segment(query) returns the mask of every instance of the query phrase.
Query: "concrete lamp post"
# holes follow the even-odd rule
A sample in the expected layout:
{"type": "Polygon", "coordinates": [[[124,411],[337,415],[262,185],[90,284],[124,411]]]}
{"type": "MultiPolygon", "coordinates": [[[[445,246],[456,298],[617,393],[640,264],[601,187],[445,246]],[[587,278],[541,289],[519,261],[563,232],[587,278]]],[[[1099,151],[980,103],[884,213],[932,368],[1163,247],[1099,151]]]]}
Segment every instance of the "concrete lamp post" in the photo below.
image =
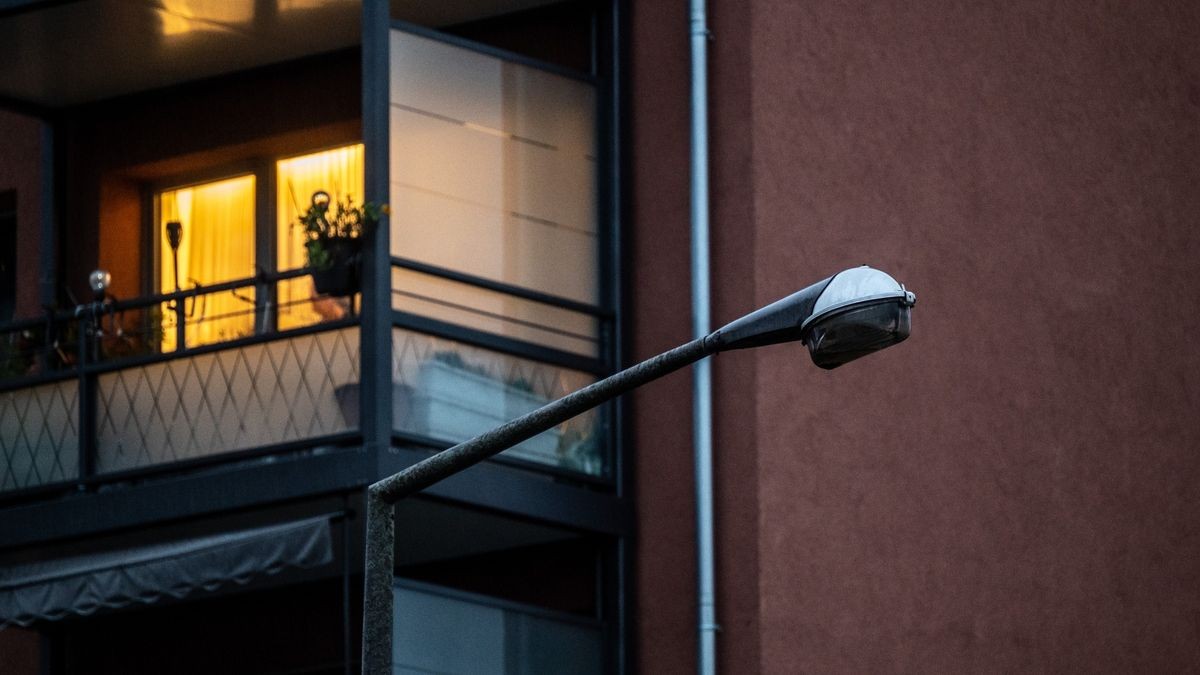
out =
{"type": "Polygon", "coordinates": [[[828,370],[900,342],[909,336],[911,311],[916,296],[884,272],[865,266],[846,270],[755,311],[707,335],[670,350],[581,389],[518,418],[436,454],[370,486],[368,499],[363,639],[363,674],[368,675],[391,675],[394,554],[394,503],[633,389],[718,352],[802,340],[816,365],[828,370]]]}

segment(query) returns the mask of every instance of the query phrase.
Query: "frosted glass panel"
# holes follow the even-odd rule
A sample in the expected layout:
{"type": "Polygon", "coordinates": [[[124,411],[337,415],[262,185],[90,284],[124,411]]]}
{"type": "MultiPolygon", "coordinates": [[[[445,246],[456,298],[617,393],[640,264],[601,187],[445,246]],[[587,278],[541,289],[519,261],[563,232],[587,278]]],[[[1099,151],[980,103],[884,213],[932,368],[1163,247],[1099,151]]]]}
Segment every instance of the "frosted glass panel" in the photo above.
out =
{"type": "Polygon", "coordinates": [[[505,673],[505,638],[504,611],[497,608],[403,588],[395,588],[395,618],[393,625],[394,672],[398,674],[418,673],[505,673]]]}
{"type": "Polygon", "coordinates": [[[600,674],[604,669],[603,637],[599,625],[592,622],[553,618],[514,605],[494,606],[482,598],[474,602],[469,596],[453,597],[430,590],[418,590],[397,585],[394,590],[393,669],[394,674],[461,673],[504,675],[514,673],[570,673],[578,675],[600,674]]]}
{"type": "Polygon", "coordinates": [[[78,381],[74,379],[0,393],[0,492],[71,480],[78,477],[78,381]]]}
{"type": "Polygon", "coordinates": [[[204,457],[231,451],[333,434],[356,428],[360,338],[358,328],[346,328],[207,353],[105,373],[98,376],[96,472],[105,473],[204,457]]]}
{"type": "Polygon", "coordinates": [[[392,307],[396,309],[509,337],[587,356],[599,356],[599,321],[593,316],[454,281],[400,268],[392,268],[392,307]]]}
{"type": "MultiPolygon", "coordinates": [[[[394,428],[449,443],[464,441],[596,381],[587,374],[405,330],[393,328],[392,357],[394,428]]],[[[553,466],[595,476],[608,475],[603,428],[603,409],[592,409],[501,454],[506,457],[553,466]]]]}
{"type": "Polygon", "coordinates": [[[392,31],[390,150],[392,254],[592,304],[598,303],[598,249],[596,228],[595,93],[591,84],[399,31],[392,31]]]}

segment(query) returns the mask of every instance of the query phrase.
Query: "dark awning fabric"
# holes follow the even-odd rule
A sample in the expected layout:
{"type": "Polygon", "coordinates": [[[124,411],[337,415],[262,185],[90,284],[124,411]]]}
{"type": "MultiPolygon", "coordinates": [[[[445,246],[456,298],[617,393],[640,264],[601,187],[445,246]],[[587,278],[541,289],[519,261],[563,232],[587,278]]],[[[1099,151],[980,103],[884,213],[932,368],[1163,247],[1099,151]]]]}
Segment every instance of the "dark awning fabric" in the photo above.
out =
{"type": "Polygon", "coordinates": [[[332,551],[329,515],[316,518],[153,545],[0,568],[0,627],[10,624],[26,626],[37,620],[54,620],[69,615],[88,615],[102,608],[116,608],[135,603],[152,603],[164,597],[181,598],[198,589],[212,590],[228,583],[244,584],[258,576],[274,574],[289,568],[310,568],[331,562],[332,551]]]}

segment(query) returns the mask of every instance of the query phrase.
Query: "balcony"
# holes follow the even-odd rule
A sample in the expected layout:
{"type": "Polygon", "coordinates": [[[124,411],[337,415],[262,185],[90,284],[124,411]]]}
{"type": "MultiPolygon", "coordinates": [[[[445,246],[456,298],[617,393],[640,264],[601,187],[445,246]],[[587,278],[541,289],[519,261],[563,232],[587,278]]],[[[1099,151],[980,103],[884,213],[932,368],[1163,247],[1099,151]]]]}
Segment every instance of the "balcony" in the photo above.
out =
{"type": "MultiPolygon", "coordinates": [[[[200,59],[138,69],[112,44],[92,34],[59,58],[121,63],[122,71],[64,70],[62,79],[11,77],[3,96],[32,102],[27,110],[1,113],[0,135],[24,153],[27,182],[14,190],[14,231],[13,291],[0,325],[0,498],[22,500],[214,466],[356,451],[386,432],[386,444],[425,451],[446,447],[585,385],[611,370],[616,358],[610,190],[601,178],[612,157],[604,139],[602,77],[586,56],[547,62],[462,38],[488,35],[487,16],[457,15],[457,36],[393,19],[386,29],[359,26],[365,15],[358,3],[281,3],[275,15],[205,21],[156,6],[161,44],[132,38],[130,50],[186,51],[200,59]],[[362,283],[346,297],[317,294],[310,280],[296,215],[315,190],[390,203],[392,211],[352,264],[362,283]],[[95,267],[112,272],[108,295],[93,302],[83,282],[95,267]],[[171,245],[165,224],[182,223],[184,243],[171,245]],[[245,35],[279,38],[275,46],[243,44],[245,35]]],[[[607,489],[614,479],[614,429],[601,409],[515,447],[494,460],[525,472],[607,489]]],[[[97,6],[50,3],[44,10],[0,18],[0,31],[15,34],[34,20],[78,28],[97,6]]],[[[124,8],[107,18],[131,29],[146,17],[123,3],[99,3],[124,8]]],[[[436,5],[415,3],[411,19],[436,5]]]]}

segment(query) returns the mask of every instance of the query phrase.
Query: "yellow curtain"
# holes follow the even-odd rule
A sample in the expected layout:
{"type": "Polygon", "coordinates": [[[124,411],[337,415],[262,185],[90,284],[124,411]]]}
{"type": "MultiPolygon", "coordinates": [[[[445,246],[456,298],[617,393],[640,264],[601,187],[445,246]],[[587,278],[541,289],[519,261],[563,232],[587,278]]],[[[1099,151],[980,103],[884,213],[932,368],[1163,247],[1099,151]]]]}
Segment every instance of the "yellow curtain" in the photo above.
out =
{"type": "MultiPolygon", "coordinates": [[[[357,204],[362,202],[364,193],[363,144],[357,144],[282,160],[277,163],[277,212],[278,270],[283,271],[305,266],[304,232],[298,221],[299,216],[309,207],[314,192],[325,191],[337,201],[351,196],[357,204]]],[[[294,280],[280,283],[278,289],[278,325],[281,330],[316,323],[341,310],[329,300],[313,302],[314,291],[310,279],[299,278],[294,280]]]]}
{"type": "MultiPolygon", "coordinates": [[[[184,228],[178,258],[178,283],[183,289],[249,277],[255,275],[255,178],[251,175],[166,191],[159,194],[160,290],[165,293],[174,291],[176,279],[172,251],[168,243],[165,226],[169,221],[179,221],[184,228]]],[[[189,347],[229,340],[253,334],[255,322],[253,286],[231,292],[203,295],[196,300],[192,317],[187,320],[186,339],[189,347]]],[[[174,314],[163,305],[163,351],[170,351],[176,347],[174,314]]]]}

